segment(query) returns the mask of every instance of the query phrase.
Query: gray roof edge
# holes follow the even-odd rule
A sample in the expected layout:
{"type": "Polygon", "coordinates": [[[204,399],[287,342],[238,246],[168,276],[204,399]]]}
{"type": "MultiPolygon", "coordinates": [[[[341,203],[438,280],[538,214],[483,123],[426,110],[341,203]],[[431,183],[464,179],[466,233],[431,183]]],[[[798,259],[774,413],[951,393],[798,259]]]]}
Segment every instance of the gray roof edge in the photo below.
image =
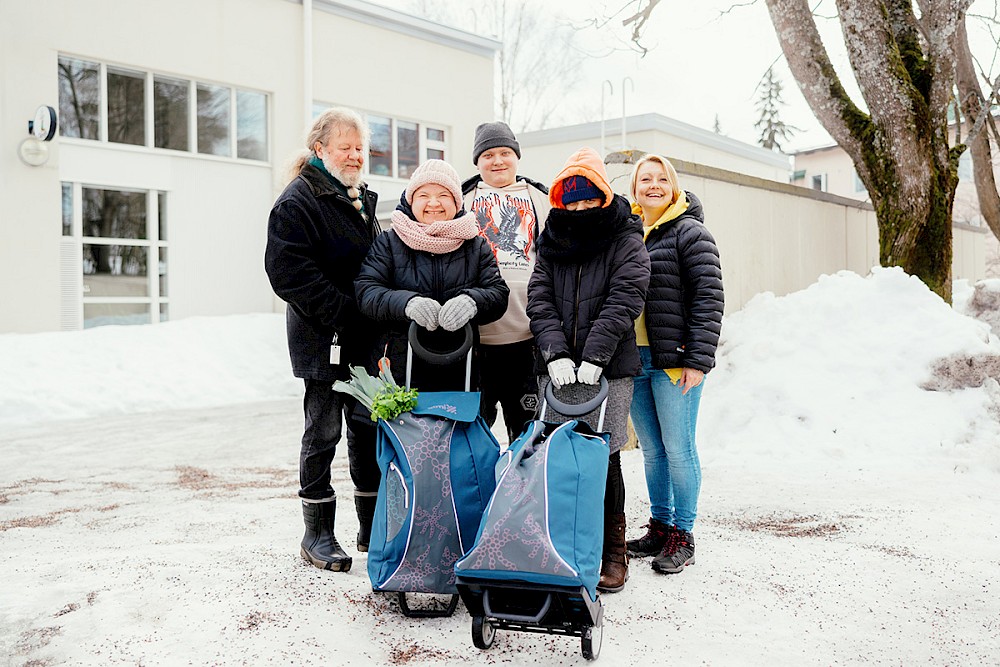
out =
{"type": "MultiPolygon", "coordinates": [[[[626,132],[635,132],[657,130],[695,142],[705,146],[717,149],[775,167],[791,169],[789,156],[739,141],[657,113],[648,113],[625,118],[626,132]]],[[[518,135],[519,143],[526,146],[533,146],[561,142],[589,140],[600,136],[600,121],[592,122],[522,133],[518,135]]],[[[605,135],[611,137],[621,132],[621,117],[605,120],[605,135]]]]}
{"type": "MultiPolygon", "coordinates": [[[[314,8],[329,13],[422,39],[442,45],[463,50],[488,58],[493,58],[503,45],[498,40],[447,26],[372,3],[355,0],[313,0],[314,8]]],[[[291,0],[300,4],[302,0],[291,0]]]]}

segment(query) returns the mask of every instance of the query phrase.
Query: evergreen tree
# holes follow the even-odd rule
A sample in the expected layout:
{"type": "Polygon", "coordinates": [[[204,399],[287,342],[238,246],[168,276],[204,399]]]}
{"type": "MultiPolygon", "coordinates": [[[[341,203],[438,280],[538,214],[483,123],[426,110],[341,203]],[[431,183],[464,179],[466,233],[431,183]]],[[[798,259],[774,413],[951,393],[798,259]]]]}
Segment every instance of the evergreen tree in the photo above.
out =
{"type": "Polygon", "coordinates": [[[779,111],[785,104],[782,95],[783,87],[781,82],[775,75],[771,66],[766,72],[759,87],[761,92],[755,106],[760,116],[754,126],[760,130],[759,144],[767,149],[781,151],[783,142],[787,142],[799,129],[785,123],[779,118],[779,111]]]}

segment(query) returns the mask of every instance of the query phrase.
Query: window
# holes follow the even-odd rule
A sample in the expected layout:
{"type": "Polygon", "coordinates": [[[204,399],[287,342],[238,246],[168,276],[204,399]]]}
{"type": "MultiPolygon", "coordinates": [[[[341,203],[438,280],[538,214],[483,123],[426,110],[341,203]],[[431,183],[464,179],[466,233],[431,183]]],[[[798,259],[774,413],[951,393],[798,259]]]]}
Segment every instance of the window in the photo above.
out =
{"type": "Polygon", "coordinates": [[[172,80],[154,76],[154,147],[185,151],[188,150],[188,126],[189,122],[188,105],[190,85],[186,82],[172,80]]]}
{"type": "Polygon", "coordinates": [[[136,145],[145,145],[145,74],[108,69],[107,78],[107,88],[108,106],[107,110],[108,130],[108,141],[136,145]]]}
{"type": "Polygon", "coordinates": [[[63,183],[63,223],[64,235],[77,242],[79,263],[77,271],[82,271],[82,285],[70,276],[63,276],[68,285],[79,293],[80,286],[84,328],[110,324],[144,324],[167,319],[167,295],[166,196],[163,192],[95,187],[72,183],[63,183]],[[80,201],[79,209],[74,211],[74,201],[80,201]]]}
{"type": "Polygon", "coordinates": [[[237,91],[237,157],[258,160],[266,160],[267,152],[267,134],[266,129],[267,119],[266,98],[265,94],[246,91],[237,91]]]}
{"type": "Polygon", "coordinates": [[[371,135],[369,154],[369,171],[372,175],[393,176],[393,161],[391,120],[387,118],[369,115],[368,119],[371,135]]]}
{"type": "Polygon", "coordinates": [[[72,236],[73,209],[72,184],[62,183],[62,236],[72,236]]]}
{"type": "Polygon", "coordinates": [[[60,130],[63,137],[84,139],[260,161],[268,160],[268,97],[265,93],[170,77],[64,56],[58,58],[60,130]]]}
{"type": "Polygon", "coordinates": [[[811,184],[812,189],[825,192],[827,189],[827,175],[825,174],[812,175],[811,184]]]}
{"type": "Polygon", "coordinates": [[[98,140],[100,120],[100,69],[99,64],[70,58],[60,57],[58,61],[59,79],[59,130],[62,136],[98,140]]]}
{"type": "Polygon", "coordinates": [[[226,88],[199,84],[197,88],[197,151],[200,153],[223,156],[231,155],[229,144],[230,122],[230,89],[226,88]]]}
{"type": "Polygon", "coordinates": [[[398,170],[397,177],[408,179],[419,164],[418,133],[418,127],[416,123],[397,121],[398,170]]]}

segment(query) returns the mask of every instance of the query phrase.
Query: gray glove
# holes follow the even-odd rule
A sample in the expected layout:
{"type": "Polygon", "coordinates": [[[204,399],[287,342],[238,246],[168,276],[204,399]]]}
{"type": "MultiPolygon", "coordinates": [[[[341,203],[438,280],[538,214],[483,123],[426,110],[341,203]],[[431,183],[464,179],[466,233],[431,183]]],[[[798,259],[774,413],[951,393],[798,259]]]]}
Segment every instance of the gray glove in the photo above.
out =
{"type": "Polygon", "coordinates": [[[410,299],[407,303],[404,311],[405,315],[420,326],[430,331],[434,331],[439,325],[439,313],[443,308],[435,299],[417,296],[410,299]]]}
{"type": "Polygon", "coordinates": [[[603,368],[585,361],[581,365],[577,373],[577,378],[580,383],[594,385],[598,384],[603,368]]]}
{"type": "Polygon", "coordinates": [[[547,364],[548,373],[555,388],[559,388],[565,385],[575,383],[577,379],[573,361],[569,358],[560,358],[547,364]]]}
{"type": "Polygon", "coordinates": [[[441,327],[447,331],[455,331],[465,326],[476,314],[478,309],[474,299],[467,295],[463,294],[452,298],[447,301],[442,305],[438,314],[438,321],[441,327]]]}

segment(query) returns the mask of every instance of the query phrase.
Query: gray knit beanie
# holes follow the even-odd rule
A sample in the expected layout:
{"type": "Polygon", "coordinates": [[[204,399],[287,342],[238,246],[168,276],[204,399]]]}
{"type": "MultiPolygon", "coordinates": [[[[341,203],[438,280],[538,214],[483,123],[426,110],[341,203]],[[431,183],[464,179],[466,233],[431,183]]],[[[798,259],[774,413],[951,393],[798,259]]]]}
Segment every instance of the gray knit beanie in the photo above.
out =
{"type": "Polygon", "coordinates": [[[496,122],[482,123],[476,129],[475,134],[473,156],[473,164],[476,165],[481,154],[490,149],[500,147],[506,147],[511,148],[520,160],[521,153],[519,144],[510,128],[505,122],[498,121],[496,122]]]}

